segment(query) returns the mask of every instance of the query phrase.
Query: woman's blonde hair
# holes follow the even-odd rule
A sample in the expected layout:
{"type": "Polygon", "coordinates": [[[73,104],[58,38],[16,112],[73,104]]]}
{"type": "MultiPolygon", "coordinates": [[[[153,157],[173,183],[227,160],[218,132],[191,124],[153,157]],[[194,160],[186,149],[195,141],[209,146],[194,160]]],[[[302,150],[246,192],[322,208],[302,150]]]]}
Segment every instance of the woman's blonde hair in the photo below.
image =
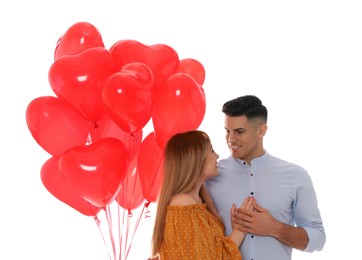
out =
{"type": "MultiPolygon", "coordinates": [[[[163,238],[165,218],[167,206],[172,198],[177,195],[189,192],[196,184],[202,172],[207,155],[211,148],[211,142],[208,135],[204,132],[199,130],[193,130],[187,132],[179,133],[170,138],[166,145],[164,156],[163,179],[160,192],[159,193],[157,211],[152,240],[152,255],[158,255],[163,238]]],[[[213,203],[211,198],[207,192],[205,184],[203,184],[200,191],[200,196],[203,202],[207,204],[208,210],[212,213],[222,222],[213,203]]]]}

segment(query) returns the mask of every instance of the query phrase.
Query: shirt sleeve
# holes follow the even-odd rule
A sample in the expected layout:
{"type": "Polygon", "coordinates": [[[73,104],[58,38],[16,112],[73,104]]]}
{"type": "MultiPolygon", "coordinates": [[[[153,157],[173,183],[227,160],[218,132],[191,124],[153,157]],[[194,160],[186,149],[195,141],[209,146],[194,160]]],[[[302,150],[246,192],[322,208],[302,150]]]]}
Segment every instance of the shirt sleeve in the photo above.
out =
{"type": "Polygon", "coordinates": [[[241,259],[241,256],[239,250],[234,242],[230,238],[223,235],[223,229],[221,224],[217,220],[206,208],[206,204],[194,204],[196,205],[184,206],[169,206],[167,211],[166,218],[163,242],[160,251],[161,259],[226,259],[230,259],[234,260],[241,259]]]}
{"type": "Polygon", "coordinates": [[[301,169],[301,173],[296,175],[297,195],[297,200],[294,205],[296,226],[304,228],[308,234],[309,242],[307,246],[304,250],[306,252],[312,252],[316,250],[321,250],[325,244],[326,238],[324,228],[319,210],[318,205],[317,197],[315,191],[311,178],[305,170],[301,169]]]}

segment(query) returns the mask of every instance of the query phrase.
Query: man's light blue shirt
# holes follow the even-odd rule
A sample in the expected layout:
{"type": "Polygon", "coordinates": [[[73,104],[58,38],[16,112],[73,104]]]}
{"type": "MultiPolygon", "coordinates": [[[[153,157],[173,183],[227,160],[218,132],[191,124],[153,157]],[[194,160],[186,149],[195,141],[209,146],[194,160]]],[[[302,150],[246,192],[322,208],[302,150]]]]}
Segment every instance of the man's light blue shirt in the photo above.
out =
{"type": "MultiPolygon", "coordinates": [[[[218,161],[219,176],[206,181],[207,188],[226,226],[226,236],[231,233],[230,209],[233,203],[240,207],[245,198],[252,195],[260,206],[269,210],[273,217],[282,222],[287,224],[304,228],[308,234],[309,242],[304,251],[309,252],[322,249],[326,239],[324,230],[315,192],[312,181],[306,170],[299,166],[282,160],[272,156],[266,152],[264,155],[251,161],[251,165],[248,165],[245,161],[231,157],[218,161]]],[[[244,260],[291,260],[292,248],[285,245],[274,238],[265,236],[256,236],[248,233],[240,248],[244,260]]]]}

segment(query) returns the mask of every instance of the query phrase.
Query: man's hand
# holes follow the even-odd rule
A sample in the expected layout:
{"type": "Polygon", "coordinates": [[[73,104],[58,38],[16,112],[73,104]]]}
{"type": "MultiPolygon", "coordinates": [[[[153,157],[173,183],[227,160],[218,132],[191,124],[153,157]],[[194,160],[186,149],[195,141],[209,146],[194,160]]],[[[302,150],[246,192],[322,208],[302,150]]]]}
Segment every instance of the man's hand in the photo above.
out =
{"type": "MultiPolygon", "coordinates": [[[[267,209],[263,208],[257,204],[254,197],[253,203],[252,210],[242,207],[235,209],[234,213],[232,216],[232,222],[235,227],[236,228],[246,233],[251,233],[256,235],[265,236],[275,236],[277,231],[280,227],[280,222],[273,218],[273,217],[267,209]]],[[[243,206],[245,202],[244,200],[243,206]]]]}
{"type": "Polygon", "coordinates": [[[307,232],[303,228],[299,227],[295,227],[281,222],[277,220],[272,216],[268,210],[264,208],[257,204],[254,199],[253,206],[254,210],[252,211],[248,210],[244,207],[234,209],[232,216],[232,222],[233,228],[237,229],[245,233],[243,234],[249,233],[260,236],[268,236],[273,237],[286,245],[297,249],[302,250],[307,246],[309,240],[307,232]]]}

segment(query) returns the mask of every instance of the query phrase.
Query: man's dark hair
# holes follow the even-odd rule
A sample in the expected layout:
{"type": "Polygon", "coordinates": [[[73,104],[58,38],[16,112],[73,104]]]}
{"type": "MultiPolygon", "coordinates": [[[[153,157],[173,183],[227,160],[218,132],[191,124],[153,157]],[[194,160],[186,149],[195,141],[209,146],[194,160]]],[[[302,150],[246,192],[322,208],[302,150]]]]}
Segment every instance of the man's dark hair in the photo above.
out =
{"type": "Polygon", "coordinates": [[[253,95],[246,95],[230,100],[223,104],[222,111],[225,115],[232,117],[241,116],[246,116],[247,119],[261,118],[267,122],[267,114],[268,116],[267,108],[263,105],[261,100],[257,97],[253,95]]]}

